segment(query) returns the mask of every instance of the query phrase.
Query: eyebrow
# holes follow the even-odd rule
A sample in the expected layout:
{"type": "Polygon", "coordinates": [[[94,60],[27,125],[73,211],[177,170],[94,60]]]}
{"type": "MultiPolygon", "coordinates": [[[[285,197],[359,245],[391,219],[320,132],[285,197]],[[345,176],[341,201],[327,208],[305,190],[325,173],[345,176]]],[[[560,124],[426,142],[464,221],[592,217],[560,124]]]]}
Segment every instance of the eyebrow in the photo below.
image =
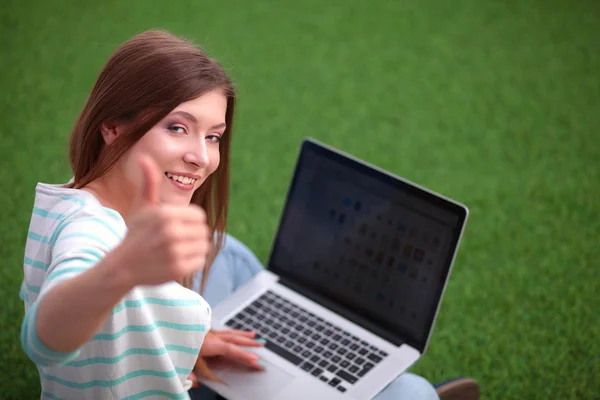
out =
{"type": "MultiPolygon", "coordinates": [[[[194,124],[198,124],[198,121],[195,116],[185,111],[176,111],[170,114],[173,115],[178,115],[194,123],[194,124]]],[[[226,127],[226,123],[225,122],[214,125],[210,129],[210,130],[219,129],[226,127]]]]}

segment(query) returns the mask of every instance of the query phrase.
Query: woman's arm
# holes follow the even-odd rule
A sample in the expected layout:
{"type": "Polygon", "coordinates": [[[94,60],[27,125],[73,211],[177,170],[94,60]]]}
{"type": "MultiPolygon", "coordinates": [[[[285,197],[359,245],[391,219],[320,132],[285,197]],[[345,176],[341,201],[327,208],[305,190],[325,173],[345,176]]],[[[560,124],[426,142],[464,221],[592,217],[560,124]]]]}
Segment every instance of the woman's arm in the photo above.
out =
{"type": "Polygon", "coordinates": [[[122,268],[124,259],[118,248],[91,268],[66,281],[59,283],[48,292],[41,300],[37,310],[37,335],[44,346],[57,352],[68,353],[75,351],[93,336],[107,319],[112,310],[133,287],[131,280],[127,275],[126,269],[122,268]]]}

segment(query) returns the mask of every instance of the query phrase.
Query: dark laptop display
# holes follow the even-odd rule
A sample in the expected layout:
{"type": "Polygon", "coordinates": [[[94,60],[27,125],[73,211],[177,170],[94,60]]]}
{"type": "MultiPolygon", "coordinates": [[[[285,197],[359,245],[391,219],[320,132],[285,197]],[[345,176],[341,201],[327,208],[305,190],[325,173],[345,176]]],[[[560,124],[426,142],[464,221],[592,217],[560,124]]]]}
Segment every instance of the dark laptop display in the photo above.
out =
{"type": "Polygon", "coordinates": [[[326,302],[328,307],[351,320],[396,344],[405,342],[423,352],[466,218],[465,208],[381,171],[375,171],[364,163],[353,158],[346,158],[333,151],[306,141],[302,147],[270,258],[268,268],[282,278],[281,283],[321,303],[326,302]]]}

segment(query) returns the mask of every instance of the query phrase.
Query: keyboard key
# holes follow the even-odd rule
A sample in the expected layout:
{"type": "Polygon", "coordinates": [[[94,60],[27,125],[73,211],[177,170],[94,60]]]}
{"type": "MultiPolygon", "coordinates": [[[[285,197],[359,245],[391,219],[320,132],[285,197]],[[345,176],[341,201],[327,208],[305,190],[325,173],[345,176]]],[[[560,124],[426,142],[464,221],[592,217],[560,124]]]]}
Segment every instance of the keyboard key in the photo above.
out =
{"type": "Polygon", "coordinates": [[[312,339],[316,341],[320,339],[321,337],[322,336],[317,333],[316,333],[312,335],[312,339]]]}
{"type": "Polygon", "coordinates": [[[316,377],[320,376],[323,371],[322,369],[318,368],[314,369],[311,373],[312,375],[316,377]]]}
{"type": "Polygon", "coordinates": [[[341,359],[340,357],[336,355],[336,356],[333,357],[331,361],[335,363],[338,363],[341,359]]]}
{"type": "Polygon", "coordinates": [[[304,358],[308,358],[311,354],[311,352],[307,350],[305,350],[302,354],[302,355],[304,358]]]}
{"type": "Polygon", "coordinates": [[[324,335],[329,336],[331,336],[333,332],[331,330],[327,329],[326,331],[325,329],[324,335]]]}
{"type": "Polygon", "coordinates": [[[337,349],[338,347],[339,346],[335,343],[331,343],[329,346],[330,349],[333,350],[337,349]]]}
{"type": "Polygon", "coordinates": [[[302,347],[297,345],[298,346],[296,346],[293,348],[294,352],[299,353],[302,351],[302,347]]]}
{"type": "Polygon", "coordinates": [[[256,315],[257,311],[254,309],[250,307],[249,307],[245,309],[245,313],[251,315],[256,315]]]}
{"type": "Polygon", "coordinates": [[[384,352],[386,351],[380,350],[378,354],[383,357],[387,357],[388,355],[388,353],[384,352]]]}
{"type": "Polygon", "coordinates": [[[285,347],[290,348],[292,348],[294,344],[293,342],[288,340],[288,341],[285,342],[285,347]]]}
{"type": "Polygon", "coordinates": [[[306,344],[306,347],[309,348],[313,348],[315,346],[314,342],[310,342],[306,344]]]}
{"type": "Polygon", "coordinates": [[[368,352],[369,351],[364,348],[363,348],[359,350],[359,354],[364,356],[365,355],[368,353],[368,352]]]}
{"type": "Polygon", "coordinates": [[[346,390],[347,389],[342,386],[338,386],[337,389],[341,392],[345,392],[346,390]]]}
{"type": "Polygon", "coordinates": [[[287,334],[291,331],[287,328],[285,328],[280,331],[284,334],[287,334]]]}
{"type": "Polygon", "coordinates": [[[317,323],[314,321],[310,321],[306,324],[310,327],[312,327],[317,323]]]}
{"type": "Polygon", "coordinates": [[[350,349],[354,351],[355,350],[357,350],[359,346],[355,343],[351,345],[350,348],[350,349]]]}
{"type": "Polygon", "coordinates": [[[360,339],[356,336],[352,336],[352,339],[355,341],[359,341],[360,339]]]}
{"type": "Polygon", "coordinates": [[[356,373],[359,369],[356,365],[352,365],[349,369],[350,372],[352,373],[356,373]]]}
{"type": "Polygon", "coordinates": [[[227,321],[225,325],[231,327],[234,325],[234,322],[232,318],[231,320],[227,321]]]}
{"type": "Polygon", "coordinates": [[[308,336],[312,335],[313,331],[309,329],[306,329],[304,332],[305,335],[308,336]]]}
{"type": "Polygon", "coordinates": [[[280,336],[281,337],[279,337],[275,340],[279,343],[283,343],[285,340],[285,338],[280,336]]]}
{"type": "Polygon", "coordinates": [[[369,359],[374,362],[377,363],[381,361],[383,359],[377,355],[373,353],[369,355],[368,358],[369,359]]]}
{"type": "Polygon", "coordinates": [[[329,380],[324,376],[321,376],[320,379],[321,381],[326,382],[329,380]]]}
{"type": "Polygon", "coordinates": [[[356,354],[352,353],[348,353],[347,355],[346,353],[346,358],[350,360],[353,360],[356,356],[356,354]]]}
{"type": "Polygon", "coordinates": [[[323,354],[323,357],[326,358],[330,358],[333,354],[329,351],[325,351],[323,354]]]}
{"type": "Polygon", "coordinates": [[[320,359],[317,355],[313,355],[310,359],[310,361],[314,363],[318,363],[320,359]]]}
{"type": "Polygon", "coordinates": [[[354,376],[345,371],[340,369],[340,370],[337,371],[336,375],[346,381],[352,384],[354,384],[358,379],[354,376]]]}
{"type": "Polygon", "coordinates": [[[325,368],[330,364],[325,360],[321,360],[318,365],[323,368],[325,368]]]}
{"type": "Polygon", "coordinates": [[[302,359],[296,355],[283,348],[276,344],[271,341],[267,341],[264,346],[264,347],[278,355],[282,357],[290,362],[295,365],[299,365],[302,361],[302,359]]]}
{"type": "Polygon", "coordinates": [[[319,354],[320,353],[323,351],[323,347],[319,346],[317,346],[314,350],[315,352],[319,354]]]}
{"type": "Polygon", "coordinates": [[[370,350],[375,352],[378,351],[378,348],[372,345],[370,346],[369,347],[370,350]]]}
{"type": "Polygon", "coordinates": [[[336,387],[340,382],[341,384],[341,380],[338,378],[334,378],[330,380],[329,385],[332,386],[336,387]]]}
{"type": "Polygon", "coordinates": [[[317,325],[316,330],[320,332],[323,331],[324,327],[322,326],[318,326],[317,325]]]}
{"type": "Polygon", "coordinates": [[[345,368],[349,366],[351,364],[346,360],[345,360],[341,362],[340,366],[343,368],[345,368]]]}
{"type": "Polygon", "coordinates": [[[337,334],[333,336],[332,340],[337,341],[339,341],[341,338],[342,337],[338,334],[337,334]]]}
{"type": "Polygon", "coordinates": [[[329,339],[325,338],[322,338],[320,342],[321,344],[325,346],[326,345],[330,342],[329,339]]]}
{"type": "Polygon", "coordinates": [[[365,362],[365,359],[364,358],[360,358],[360,357],[356,359],[355,362],[356,364],[361,365],[365,362]]]}
{"type": "Polygon", "coordinates": [[[343,348],[340,347],[337,351],[338,354],[343,355],[347,352],[347,349],[343,348]]]}
{"type": "Polygon", "coordinates": [[[296,339],[294,338],[298,337],[298,333],[294,332],[291,332],[289,336],[293,339],[296,339]]]}
{"type": "Polygon", "coordinates": [[[369,369],[369,370],[373,368],[374,366],[375,365],[369,362],[367,362],[364,366],[363,368],[365,369],[369,369]]]}
{"type": "Polygon", "coordinates": [[[300,337],[298,340],[298,342],[302,344],[306,342],[307,339],[304,337],[300,337]]]}
{"type": "Polygon", "coordinates": [[[334,373],[338,368],[338,367],[334,365],[330,365],[327,369],[327,371],[334,373]]]}
{"type": "Polygon", "coordinates": [[[309,371],[313,369],[314,365],[308,362],[304,362],[302,365],[302,369],[306,371],[309,371]]]}
{"type": "Polygon", "coordinates": [[[351,342],[347,339],[343,339],[341,343],[342,345],[346,346],[351,342]]]}

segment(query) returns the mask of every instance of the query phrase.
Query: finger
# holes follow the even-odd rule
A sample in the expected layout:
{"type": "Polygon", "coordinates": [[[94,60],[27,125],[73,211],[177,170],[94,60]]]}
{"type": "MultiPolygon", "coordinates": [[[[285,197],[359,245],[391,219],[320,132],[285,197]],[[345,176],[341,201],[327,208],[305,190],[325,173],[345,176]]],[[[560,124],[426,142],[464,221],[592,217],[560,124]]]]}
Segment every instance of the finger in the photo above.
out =
{"type": "Polygon", "coordinates": [[[138,161],[138,163],[142,173],[141,185],[138,206],[148,206],[153,207],[159,202],[159,193],[160,183],[162,176],[159,169],[154,160],[146,156],[141,156],[138,161]]]}
{"type": "Polygon", "coordinates": [[[248,337],[252,337],[256,336],[256,332],[254,331],[248,331],[233,329],[228,329],[226,330],[220,331],[218,332],[219,336],[224,335],[240,335],[248,337]]]}
{"type": "Polygon", "coordinates": [[[184,222],[190,224],[206,224],[207,218],[206,213],[203,209],[198,206],[193,204],[186,206],[174,206],[164,205],[161,209],[161,211],[164,215],[164,217],[170,220],[176,220],[184,222]]]}
{"type": "Polygon", "coordinates": [[[252,338],[237,335],[234,335],[230,336],[226,336],[222,337],[222,340],[226,341],[229,343],[235,344],[239,346],[248,347],[260,347],[264,346],[264,342],[262,341],[258,341],[252,338]]]}
{"type": "Polygon", "coordinates": [[[228,353],[226,356],[229,359],[256,369],[260,370],[264,369],[260,359],[256,354],[246,351],[239,347],[234,345],[230,345],[228,353]]]}

